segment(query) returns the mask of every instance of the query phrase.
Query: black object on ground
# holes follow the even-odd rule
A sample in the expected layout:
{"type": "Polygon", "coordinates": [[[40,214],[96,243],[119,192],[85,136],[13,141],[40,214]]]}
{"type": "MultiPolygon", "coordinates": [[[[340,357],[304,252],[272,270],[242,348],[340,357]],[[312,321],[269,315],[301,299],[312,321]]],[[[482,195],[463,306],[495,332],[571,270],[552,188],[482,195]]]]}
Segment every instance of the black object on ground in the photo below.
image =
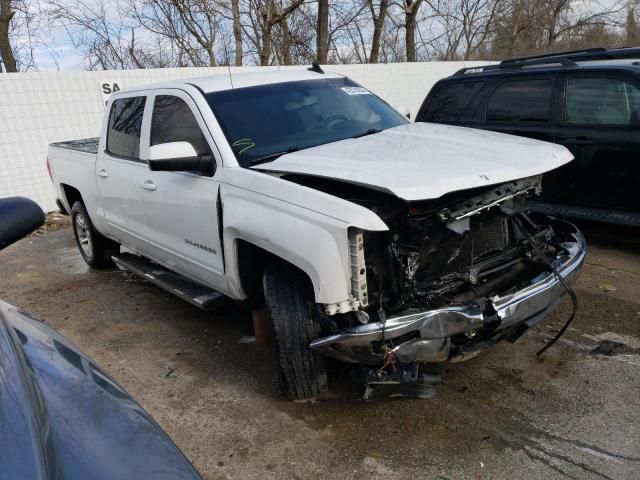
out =
{"type": "Polygon", "coordinates": [[[623,345],[615,341],[604,340],[596,347],[590,351],[590,355],[598,355],[613,356],[616,354],[615,350],[623,345]]]}
{"type": "Polygon", "coordinates": [[[364,401],[372,401],[395,398],[412,398],[429,399],[434,397],[437,392],[437,388],[441,383],[441,374],[434,371],[422,373],[418,372],[418,365],[414,363],[409,365],[399,365],[392,371],[387,371],[372,369],[359,369],[355,371],[353,376],[355,380],[366,384],[364,396],[364,401]]]}

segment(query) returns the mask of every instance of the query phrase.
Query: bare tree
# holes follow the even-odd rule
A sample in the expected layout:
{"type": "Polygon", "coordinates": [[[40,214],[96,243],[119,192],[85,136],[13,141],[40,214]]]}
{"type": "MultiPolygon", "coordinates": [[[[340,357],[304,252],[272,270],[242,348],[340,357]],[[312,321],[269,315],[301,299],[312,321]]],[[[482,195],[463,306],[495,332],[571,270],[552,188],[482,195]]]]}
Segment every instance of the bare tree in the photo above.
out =
{"type": "Polygon", "coordinates": [[[217,1],[201,0],[144,0],[140,5],[134,4],[135,16],[143,27],[157,35],[163,36],[179,47],[185,54],[191,64],[198,66],[217,66],[216,45],[221,33],[223,15],[222,10],[226,6],[217,1]]]}
{"type": "MultiPolygon", "coordinates": [[[[286,30],[288,37],[281,34],[274,35],[274,44],[279,45],[284,42],[280,48],[284,47],[288,48],[290,64],[308,64],[315,60],[318,60],[317,17],[317,8],[311,4],[304,4],[296,10],[290,14],[286,21],[282,23],[278,31],[283,32],[286,30]]],[[[330,20],[327,41],[331,42],[334,33],[332,29],[333,25],[330,20]]],[[[320,63],[331,63],[328,58],[329,46],[332,43],[327,43],[327,60],[320,63]]],[[[334,14],[329,19],[334,20],[334,14]]]]}
{"type": "Polygon", "coordinates": [[[177,11],[184,27],[201,48],[206,52],[209,66],[216,66],[215,45],[219,27],[218,23],[220,15],[220,11],[216,2],[205,0],[169,0],[177,11]]]}
{"type": "Polygon", "coordinates": [[[243,62],[243,44],[242,31],[239,0],[231,0],[232,10],[233,33],[234,37],[235,49],[235,66],[242,66],[243,62]]]}
{"type": "Polygon", "coordinates": [[[262,39],[262,47],[259,55],[260,61],[260,65],[269,65],[272,52],[273,30],[276,25],[286,25],[287,17],[304,3],[304,0],[292,0],[285,8],[277,4],[275,0],[266,0],[258,11],[260,20],[262,39]]]}
{"type": "Polygon", "coordinates": [[[332,58],[335,63],[341,63],[345,64],[354,63],[363,63],[367,62],[367,46],[366,31],[368,28],[368,19],[357,16],[345,23],[343,28],[336,30],[334,34],[330,36],[330,41],[332,58]]]}
{"type": "Polygon", "coordinates": [[[47,11],[51,23],[65,29],[73,45],[84,54],[90,70],[97,69],[115,69],[140,68],[144,66],[142,58],[147,56],[142,53],[143,48],[140,42],[136,43],[135,28],[126,6],[119,3],[112,4],[106,0],[46,0],[47,11]]]}
{"type": "Polygon", "coordinates": [[[426,40],[422,38],[422,42],[432,50],[435,57],[441,60],[453,60],[460,59],[467,60],[474,56],[491,39],[496,27],[496,19],[507,0],[425,0],[432,13],[430,17],[433,23],[432,30],[440,33],[426,40]]]}
{"type": "Polygon", "coordinates": [[[501,58],[540,53],[590,46],[614,46],[618,43],[616,31],[620,26],[619,16],[625,8],[619,3],[608,3],[606,8],[594,2],[587,4],[588,8],[583,4],[578,8],[575,3],[568,0],[509,0],[496,16],[492,46],[487,55],[492,58],[501,58]]]}
{"type": "Polygon", "coordinates": [[[322,64],[327,64],[329,41],[329,0],[318,0],[317,29],[317,44],[316,48],[317,54],[317,61],[322,64]]]}
{"type": "Polygon", "coordinates": [[[636,16],[635,6],[630,3],[627,9],[627,15],[625,25],[625,37],[626,45],[631,46],[636,46],[640,40],[640,30],[637,23],[636,16]]]}
{"type": "Polygon", "coordinates": [[[378,3],[377,10],[373,0],[368,0],[367,2],[372,16],[373,30],[370,54],[368,59],[369,63],[378,63],[380,48],[380,41],[383,30],[384,24],[389,6],[389,0],[380,0],[378,3]]]}
{"type": "Polygon", "coordinates": [[[379,62],[381,40],[383,36],[384,23],[391,3],[389,0],[346,0],[330,4],[331,11],[329,35],[331,50],[331,57],[337,63],[375,63],[379,62]]]}
{"type": "Polygon", "coordinates": [[[35,68],[34,53],[35,48],[41,45],[41,42],[36,5],[28,0],[0,0],[0,71],[13,72],[35,68]]]}
{"type": "Polygon", "coordinates": [[[383,26],[383,32],[381,37],[380,54],[380,61],[387,63],[401,62],[406,60],[405,14],[401,5],[395,4],[391,4],[387,14],[388,20],[383,26]]]}
{"type": "Polygon", "coordinates": [[[0,0],[0,58],[6,72],[17,72],[17,63],[13,51],[9,36],[11,22],[16,12],[12,7],[11,0],[0,0]]]}
{"type": "Polygon", "coordinates": [[[416,19],[420,9],[423,0],[403,0],[403,6],[405,17],[405,36],[406,62],[417,62],[415,37],[416,27],[416,19]]]}
{"type": "MultiPolygon", "coordinates": [[[[203,0],[122,0],[115,2],[104,0],[46,0],[49,7],[48,11],[52,21],[65,28],[74,45],[85,54],[90,68],[115,69],[184,66],[217,66],[219,55],[229,62],[227,52],[231,28],[225,30],[224,10],[230,8],[227,2],[203,0]],[[221,40],[223,48],[218,48],[221,40]]],[[[242,47],[236,53],[236,58],[242,64],[242,47]]],[[[240,36],[240,48],[243,41],[240,36]]]]}
{"type": "Polygon", "coordinates": [[[170,1],[158,0],[145,0],[139,4],[133,3],[133,15],[143,30],[158,38],[163,38],[177,53],[176,62],[178,66],[192,65],[197,66],[204,66],[210,64],[211,60],[208,53],[192,42],[192,38],[182,21],[178,11],[170,1]]]}
{"type": "MultiPolygon", "coordinates": [[[[201,66],[212,66],[222,63],[233,63],[238,66],[243,65],[247,53],[245,40],[255,47],[254,41],[256,37],[252,33],[259,32],[259,26],[256,20],[255,2],[251,0],[144,0],[145,8],[135,8],[143,26],[158,35],[166,36],[183,51],[191,64],[201,66]]],[[[256,54],[255,48],[248,51],[249,55],[256,54]]]]}

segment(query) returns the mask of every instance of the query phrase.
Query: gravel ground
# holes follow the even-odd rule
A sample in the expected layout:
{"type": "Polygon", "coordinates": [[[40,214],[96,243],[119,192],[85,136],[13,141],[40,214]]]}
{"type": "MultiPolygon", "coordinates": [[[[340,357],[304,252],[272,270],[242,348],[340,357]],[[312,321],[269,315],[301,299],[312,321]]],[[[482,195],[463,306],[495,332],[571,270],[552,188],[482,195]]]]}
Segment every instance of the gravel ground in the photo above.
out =
{"type": "Polygon", "coordinates": [[[582,307],[567,335],[540,360],[534,352],[556,331],[569,313],[568,301],[548,320],[514,344],[502,343],[465,363],[447,365],[438,395],[432,400],[400,400],[366,403],[361,400],[362,389],[341,378],[333,385],[331,398],[315,403],[288,402],[277,397],[270,352],[238,340],[251,332],[250,315],[231,304],[215,314],[206,314],[147,283],[118,270],[89,271],[78,255],[69,226],[59,225],[24,240],[0,253],[0,297],[38,316],[66,336],[120,382],[163,427],[206,479],[332,478],[518,479],[640,479],[640,243],[620,240],[638,238],[638,231],[589,226],[590,253],[576,289],[582,307]],[[595,354],[591,351],[605,340],[616,342],[612,356],[595,354]]]}

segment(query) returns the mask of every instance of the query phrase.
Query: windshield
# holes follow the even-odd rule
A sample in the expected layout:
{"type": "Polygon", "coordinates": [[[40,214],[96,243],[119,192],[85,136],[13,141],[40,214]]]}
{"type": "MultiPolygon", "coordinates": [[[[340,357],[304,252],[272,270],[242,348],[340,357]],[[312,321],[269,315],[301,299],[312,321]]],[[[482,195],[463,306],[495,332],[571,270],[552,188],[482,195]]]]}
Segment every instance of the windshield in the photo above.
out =
{"type": "Polygon", "coordinates": [[[282,154],[314,146],[369,134],[407,123],[407,119],[382,100],[357,84],[346,78],[322,79],[290,82],[235,89],[206,94],[207,100],[218,120],[240,165],[245,167],[273,160],[282,154]]]}

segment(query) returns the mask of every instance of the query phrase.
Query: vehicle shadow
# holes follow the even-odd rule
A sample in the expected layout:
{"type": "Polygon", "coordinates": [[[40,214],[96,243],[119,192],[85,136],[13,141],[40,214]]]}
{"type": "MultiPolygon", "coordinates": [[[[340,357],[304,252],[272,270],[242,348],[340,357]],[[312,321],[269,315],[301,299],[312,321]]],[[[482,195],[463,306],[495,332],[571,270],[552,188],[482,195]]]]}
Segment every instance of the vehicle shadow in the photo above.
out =
{"type": "Polygon", "coordinates": [[[582,232],[587,240],[588,245],[598,246],[598,247],[614,249],[634,253],[640,253],[640,228],[636,227],[603,223],[583,220],[571,220],[582,232]]]}

